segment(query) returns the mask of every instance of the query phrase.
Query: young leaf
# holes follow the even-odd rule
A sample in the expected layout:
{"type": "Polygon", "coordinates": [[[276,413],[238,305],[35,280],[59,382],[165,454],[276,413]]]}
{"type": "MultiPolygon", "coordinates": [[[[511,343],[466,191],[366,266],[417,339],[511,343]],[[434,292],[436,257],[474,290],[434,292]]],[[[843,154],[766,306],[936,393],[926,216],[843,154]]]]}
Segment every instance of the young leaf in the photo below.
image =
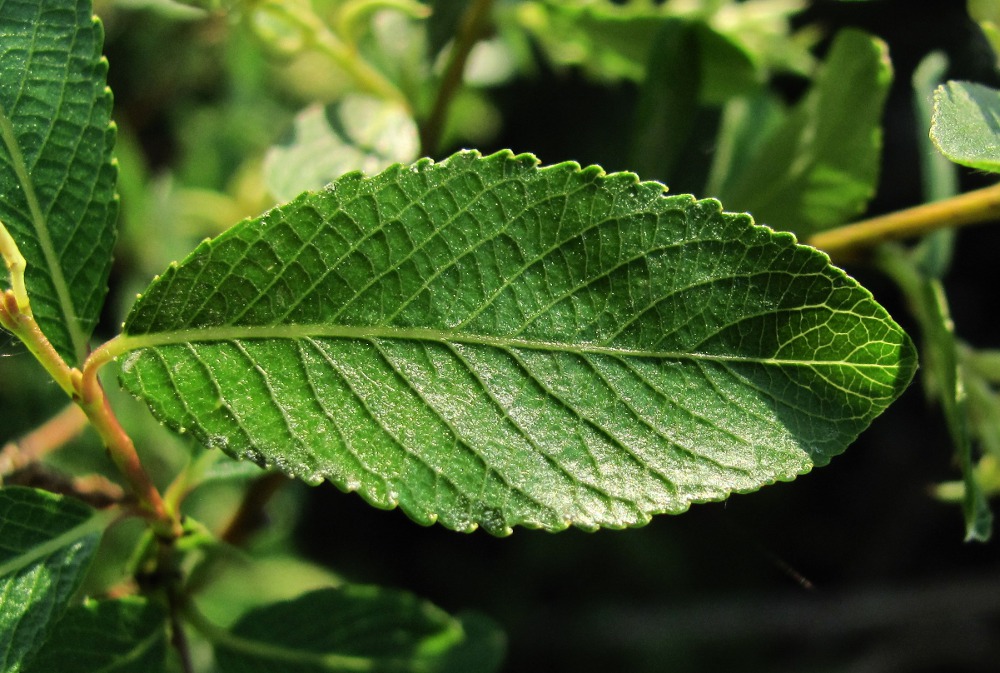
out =
{"type": "Polygon", "coordinates": [[[369,586],[348,585],[338,589],[322,589],[305,594],[295,599],[252,610],[237,622],[230,633],[208,633],[215,645],[216,661],[222,673],[243,673],[278,670],[288,673],[318,673],[334,671],[369,671],[373,672],[420,671],[428,673],[487,673],[499,668],[504,641],[497,629],[480,617],[471,629],[433,605],[408,593],[369,586]]]}
{"type": "Polygon", "coordinates": [[[122,382],[172,428],[190,432],[205,444],[312,481],[326,478],[384,508],[399,505],[418,522],[507,534],[515,524],[551,529],[645,524],[652,513],[684,511],[692,502],[718,499],[801,473],[839,453],[907,386],[915,366],[911,342],[869,294],[819,253],[740,215],[723,214],[717,201],[663,195],[664,186],[569,163],[539,169],[533,156],[466,152],[442,162],[396,166],[371,179],[354,173],[210,241],[154,282],[128,315],[123,336],[108,346],[107,357],[132,351],[122,365],[122,382]]]}
{"type": "Polygon", "coordinates": [[[1000,91],[981,85],[967,82],[951,81],[940,86],[935,92],[935,111],[930,133],[934,143],[942,154],[955,163],[995,173],[1000,172],[1000,91]]]}
{"type": "Polygon", "coordinates": [[[318,189],[346,172],[360,170],[369,173],[379,172],[393,163],[414,161],[418,156],[419,142],[416,124],[407,112],[394,103],[359,94],[350,94],[332,106],[311,106],[300,113],[295,120],[295,135],[291,143],[272,147],[265,160],[265,181],[272,194],[280,201],[290,200],[305,191],[318,189]]]}
{"type": "Polygon", "coordinates": [[[69,608],[62,619],[56,624],[49,642],[27,669],[26,673],[95,673],[158,673],[166,671],[167,642],[166,633],[166,611],[160,604],[131,597],[115,601],[91,601],[69,608]]]}
{"type": "Polygon", "coordinates": [[[0,220],[9,228],[27,261],[26,282],[35,318],[58,352],[71,364],[80,364],[88,351],[87,342],[99,316],[105,295],[115,234],[114,223],[118,203],[114,193],[116,170],[111,158],[115,132],[110,120],[112,97],[106,85],[107,62],[101,57],[103,30],[91,12],[90,0],[25,2],[0,0],[0,220]]]}
{"type": "Polygon", "coordinates": [[[880,163],[882,110],[891,81],[891,67],[884,44],[878,39],[856,30],[843,30],[835,38],[822,70],[811,89],[780,126],[775,129],[754,157],[741,165],[741,173],[728,179],[725,191],[718,195],[729,205],[753,213],[757,219],[804,236],[844,222],[861,212],[875,191],[880,163]]]}
{"type": "Polygon", "coordinates": [[[61,617],[70,598],[79,585],[96,548],[105,519],[80,502],[42,491],[19,487],[0,488],[0,671],[11,673],[22,670],[31,657],[41,649],[53,625],[61,617]]]}

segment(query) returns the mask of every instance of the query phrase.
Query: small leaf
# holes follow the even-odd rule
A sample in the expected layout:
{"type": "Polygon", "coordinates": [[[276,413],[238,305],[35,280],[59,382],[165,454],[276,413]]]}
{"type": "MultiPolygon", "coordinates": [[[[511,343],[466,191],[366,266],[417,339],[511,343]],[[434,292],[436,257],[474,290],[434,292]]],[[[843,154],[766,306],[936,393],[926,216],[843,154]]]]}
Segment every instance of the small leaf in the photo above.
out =
{"type": "Polygon", "coordinates": [[[0,671],[11,673],[22,670],[31,657],[41,649],[53,626],[62,615],[70,598],[81,582],[96,548],[105,519],[78,501],[42,491],[19,487],[0,488],[0,671]]]}
{"type": "Polygon", "coordinates": [[[418,157],[419,142],[416,124],[407,112],[392,102],[360,94],[350,94],[331,106],[312,105],[296,116],[294,137],[290,144],[272,147],[265,160],[265,181],[272,194],[280,201],[287,201],[305,191],[318,189],[347,172],[358,170],[368,173],[376,173],[395,163],[409,163],[418,157]]]}
{"type": "Polygon", "coordinates": [[[935,111],[930,133],[934,143],[942,154],[955,163],[995,173],[1000,172],[1000,91],[974,83],[951,81],[940,86],[935,92],[935,111]]]}
{"type": "Polygon", "coordinates": [[[217,664],[222,673],[247,673],[278,670],[288,673],[307,673],[333,671],[369,671],[373,673],[412,671],[431,673],[488,673],[499,668],[504,638],[488,620],[476,618],[470,628],[433,605],[408,593],[369,586],[348,585],[341,588],[316,590],[293,600],[253,609],[237,622],[229,634],[215,634],[214,640],[217,664]]]}
{"type": "Polygon", "coordinates": [[[28,673],[149,673],[166,672],[167,652],[166,611],[160,604],[132,597],[115,601],[91,601],[69,608],[62,619],[56,624],[49,642],[28,668],[28,673]]]}
{"type": "Polygon", "coordinates": [[[114,192],[116,170],[111,157],[116,132],[110,122],[112,96],[106,85],[107,62],[102,57],[103,29],[92,13],[90,1],[41,0],[34,2],[0,0],[0,211],[0,220],[10,229],[28,263],[26,280],[35,318],[56,349],[70,364],[80,364],[88,351],[88,341],[104,302],[114,240],[117,202],[114,192]]]}
{"type": "Polygon", "coordinates": [[[729,205],[750,212],[759,220],[804,236],[845,222],[861,212],[875,191],[880,163],[882,110],[891,81],[891,69],[884,42],[857,30],[844,30],[837,35],[822,69],[813,86],[780,126],[776,127],[755,156],[741,165],[741,174],[728,178],[725,190],[718,195],[729,205]]]}
{"type": "Polygon", "coordinates": [[[817,251],[740,216],[722,213],[718,202],[663,195],[663,185],[566,163],[540,169],[531,155],[460,153],[443,162],[396,166],[371,179],[354,173],[203,244],[183,264],[171,267],[134,306],[112,354],[131,352],[123,364],[121,381],[175,431],[189,431],[204,444],[314,482],[324,477],[382,507],[400,506],[418,522],[504,534],[517,524],[547,528],[643,525],[652,513],[684,511],[692,502],[718,499],[807,471],[838,453],[907,386],[914,369],[913,345],[870,295],[817,251]]]}

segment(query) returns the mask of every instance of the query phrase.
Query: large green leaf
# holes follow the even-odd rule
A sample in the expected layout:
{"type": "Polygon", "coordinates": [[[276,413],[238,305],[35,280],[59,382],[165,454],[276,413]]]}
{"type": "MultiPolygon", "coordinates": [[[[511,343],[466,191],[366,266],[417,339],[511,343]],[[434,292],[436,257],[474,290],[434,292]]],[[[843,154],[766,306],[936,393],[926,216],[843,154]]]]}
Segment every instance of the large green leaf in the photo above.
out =
{"type": "Polygon", "coordinates": [[[484,158],[469,151],[437,164],[426,160],[367,178],[354,173],[206,243],[152,284],[133,308],[110,355],[124,355],[122,382],[174,430],[189,431],[205,444],[315,482],[324,477],[382,507],[399,505],[418,522],[504,534],[515,524],[555,529],[643,524],[653,512],[683,512],[692,502],[716,499],[797,475],[841,452],[908,384],[915,364],[911,342],[870,295],[819,253],[740,215],[724,214],[716,201],[664,195],[664,186],[569,163],[539,169],[534,156],[503,153],[484,158]]]}
{"type": "Polygon", "coordinates": [[[103,29],[91,12],[91,1],[40,0],[36,2],[0,0],[0,219],[12,233],[28,263],[26,282],[36,320],[60,354],[72,364],[80,364],[88,351],[87,342],[103,306],[115,235],[114,224],[117,206],[114,188],[116,173],[111,154],[116,134],[110,120],[112,97],[106,86],[107,63],[101,56],[103,29]]]}
{"type": "Polygon", "coordinates": [[[978,84],[967,82],[951,81],[940,86],[935,92],[934,116],[930,134],[932,140],[944,156],[956,163],[995,173],[1000,172],[1000,91],[978,84]]]}
{"type": "Polygon", "coordinates": [[[280,670],[286,673],[317,673],[337,671],[448,673],[488,673],[499,668],[504,647],[503,635],[484,618],[474,618],[468,622],[454,618],[435,606],[408,593],[369,586],[348,585],[338,589],[322,589],[305,594],[293,600],[277,603],[252,610],[237,622],[230,633],[210,631],[207,635],[214,640],[217,664],[222,673],[245,673],[280,670]]]}
{"type": "Polygon", "coordinates": [[[823,67],[812,88],[790,113],[782,125],[776,126],[753,158],[740,164],[740,174],[729,176],[719,197],[732,207],[753,213],[756,218],[778,228],[791,230],[803,236],[844,223],[861,212],[875,191],[880,166],[882,109],[893,77],[884,42],[857,30],[843,30],[835,38],[823,67]]]}
{"type": "Polygon", "coordinates": [[[28,673],[160,673],[167,670],[167,649],[166,610],[161,604],[132,597],[114,601],[91,601],[70,608],[56,625],[49,642],[27,669],[28,673]]]}
{"type": "Polygon", "coordinates": [[[42,491],[19,487],[0,488],[0,671],[11,673],[21,670],[44,643],[53,625],[62,615],[70,598],[79,585],[96,548],[105,519],[80,502],[42,491]]]}

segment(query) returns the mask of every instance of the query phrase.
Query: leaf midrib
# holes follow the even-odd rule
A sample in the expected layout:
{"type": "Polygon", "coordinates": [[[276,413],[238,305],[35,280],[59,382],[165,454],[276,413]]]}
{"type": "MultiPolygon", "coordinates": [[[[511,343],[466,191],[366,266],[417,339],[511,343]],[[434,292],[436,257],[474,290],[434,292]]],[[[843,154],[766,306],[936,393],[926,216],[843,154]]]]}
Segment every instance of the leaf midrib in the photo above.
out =
{"type": "Polygon", "coordinates": [[[63,317],[63,321],[71,340],[73,350],[79,363],[85,359],[87,340],[75,319],[76,313],[68,285],[45,218],[19,144],[13,124],[4,107],[0,103],[0,135],[10,154],[11,162],[18,180],[23,190],[30,212],[30,218],[45,258],[45,262],[56,292],[63,317]]]}
{"type": "Polygon", "coordinates": [[[784,366],[843,366],[872,369],[892,369],[896,365],[838,360],[810,360],[769,358],[694,352],[645,350],[608,346],[585,342],[561,342],[486,335],[437,329],[387,326],[357,326],[314,324],[290,324],[267,326],[217,326],[183,329],[135,335],[123,334],[105,345],[111,360],[136,350],[181,344],[254,340],[297,340],[313,338],[333,338],[362,340],[385,339],[488,346],[500,349],[520,349],[590,355],[655,359],[737,362],[784,366]]]}

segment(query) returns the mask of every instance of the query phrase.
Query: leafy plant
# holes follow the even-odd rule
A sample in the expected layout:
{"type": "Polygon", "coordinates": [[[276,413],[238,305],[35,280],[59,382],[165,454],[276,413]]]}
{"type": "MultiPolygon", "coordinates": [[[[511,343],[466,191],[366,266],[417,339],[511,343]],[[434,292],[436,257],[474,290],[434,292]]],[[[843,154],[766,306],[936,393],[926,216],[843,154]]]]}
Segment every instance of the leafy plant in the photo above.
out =
{"type": "MultiPolygon", "coordinates": [[[[0,251],[6,264],[0,321],[71,400],[69,408],[0,453],[0,652],[4,671],[496,671],[503,662],[504,636],[492,621],[475,614],[452,615],[404,590],[350,584],[297,558],[245,551],[263,508],[289,478],[327,482],[421,523],[508,536],[515,527],[591,530],[645,525],[652,516],[727,498],[822,467],[852,443],[907,388],[916,368],[915,348],[904,331],[859,283],[829,259],[868,256],[905,291],[923,335],[928,390],[942,403],[965,479],[940,493],[964,501],[968,537],[984,540],[991,534],[986,495],[997,490],[996,356],[957,343],[941,281],[951,249],[941,233],[908,250],[886,241],[984,218],[996,188],[866,222],[845,225],[876,192],[883,106],[893,76],[882,42],[856,29],[834,35],[823,60],[814,63],[815,30],[790,31],[799,3],[473,2],[465,6],[410,0],[148,4],[146,35],[192,25],[214,36],[192,49],[223,49],[232,84],[221,113],[175,106],[188,160],[176,169],[177,182],[157,181],[145,168],[137,136],[127,127],[118,139],[101,24],[87,0],[0,1],[0,251]],[[531,154],[438,151],[466,140],[489,141],[490,88],[537,67],[577,67],[601,80],[632,82],[638,92],[634,123],[621,130],[633,166],[645,180],[672,180],[720,200],[672,194],[635,175],[567,162],[544,165],[531,154]],[[126,313],[120,334],[99,337],[117,234],[118,190],[124,195],[120,249],[149,284],[126,313]],[[141,400],[170,433],[144,420],[99,377],[115,361],[121,386],[141,400]],[[106,448],[116,471],[99,464],[84,442],[53,454],[88,424],[106,448]],[[782,73],[805,82],[805,94],[789,104],[769,80],[782,73]],[[226,584],[241,572],[262,572],[256,593],[226,584]],[[698,139],[711,137],[717,149],[710,165],[699,156],[698,139]],[[175,263],[188,240],[218,232],[175,263]],[[274,138],[275,118],[287,122],[291,135],[274,138]],[[247,571],[244,554],[262,557],[247,571]]],[[[995,170],[997,94],[978,85],[950,83],[938,91],[932,136],[946,157],[983,170],[995,170]]],[[[22,357],[3,362],[5,387],[28,396],[37,374],[22,357]]],[[[112,25],[136,10],[103,6],[112,25]]],[[[142,71],[156,86],[168,86],[167,71],[142,71]]],[[[219,59],[192,59],[191,78],[219,59]]]]}

